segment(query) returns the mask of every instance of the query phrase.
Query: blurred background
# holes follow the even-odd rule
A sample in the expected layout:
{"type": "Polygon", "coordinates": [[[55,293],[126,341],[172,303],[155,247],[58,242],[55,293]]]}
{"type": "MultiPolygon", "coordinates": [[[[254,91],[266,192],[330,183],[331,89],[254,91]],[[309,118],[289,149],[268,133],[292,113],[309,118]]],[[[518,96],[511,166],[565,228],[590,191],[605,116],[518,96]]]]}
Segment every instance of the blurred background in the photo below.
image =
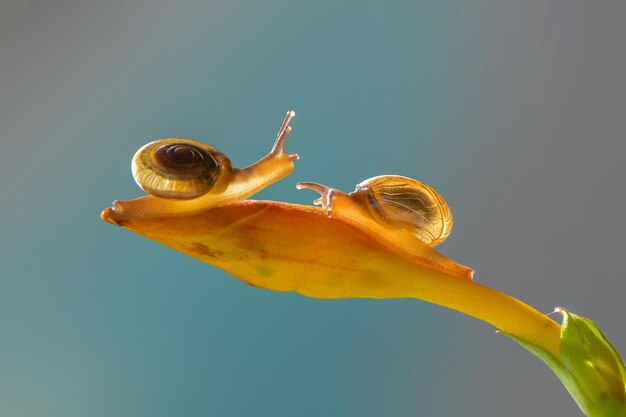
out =
{"type": "Polygon", "coordinates": [[[128,1],[4,0],[0,2],[0,273],[0,416],[388,416],[581,416],[555,375],[526,351],[482,322],[418,300],[320,300],[252,288],[219,270],[99,220],[100,211],[114,200],[142,195],[131,178],[129,163],[134,152],[147,141],[170,136],[193,138],[215,146],[231,158],[235,167],[250,164],[267,153],[286,110],[297,110],[286,150],[301,154],[295,173],[256,197],[309,204],[315,193],[295,190],[297,181],[316,181],[347,190],[368,177],[389,173],[411,176],[436,187],[446,198],[455,213],[455,230],[440,250],[477,271],[475,281],[512,294],[547,313],[560,304],[597,322],[621,353],[625,354],[624,293],[626,138],[626,4],[622,1],[352,1],[132,0],[128,1]]]}

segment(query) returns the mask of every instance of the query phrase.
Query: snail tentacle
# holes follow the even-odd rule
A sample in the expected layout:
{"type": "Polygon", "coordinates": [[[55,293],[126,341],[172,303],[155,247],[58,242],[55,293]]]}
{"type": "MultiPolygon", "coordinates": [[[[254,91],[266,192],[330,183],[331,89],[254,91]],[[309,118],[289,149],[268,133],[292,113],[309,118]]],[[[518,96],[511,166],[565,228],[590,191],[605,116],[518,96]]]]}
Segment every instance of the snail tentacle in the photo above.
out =
{"type": "MultiPolygon", "coordinates": [[[[270,154],[275,155],[280,155],[284,154],[284,146],[287,136],[291,133],[292,129],[289,125],[291,119],[295,116],[295,112],[293,110],[289,110],[286,115],[280,127],[273,147],[270,154]]],[[[290,160],[298,160],[300,155],[296,154],[289,154],[288,156],[290,160]]]]}
{"type": "Polygon", "coordinates": [[[336,191],[335,189],[328,187],[318,183],[312,182],[301,182],[296,184],[296,189],[312,189],[320,194],[320,197],[312,202],[316,205],[320,205],[325,212],[328,217],[332,217],[332,200],[336,191]]]}

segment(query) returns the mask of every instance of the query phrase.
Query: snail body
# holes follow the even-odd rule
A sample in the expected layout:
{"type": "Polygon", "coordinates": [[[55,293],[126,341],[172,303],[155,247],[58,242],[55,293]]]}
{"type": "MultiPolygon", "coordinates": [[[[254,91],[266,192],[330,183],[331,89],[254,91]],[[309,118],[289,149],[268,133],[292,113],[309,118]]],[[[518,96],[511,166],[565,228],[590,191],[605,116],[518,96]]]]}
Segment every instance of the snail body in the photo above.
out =
{"type": "Polygon", "coordinates": [[[314,202],[322,207],[328,217],[339,219],[355,226],[373,238],[384,242],[387,246],[412,257],[418,262],[463,279],[471,279],[474,271],[453,261],[432,248],[444,241],[452,232],[453,218],[450,208],[441,195],[433,188],[419,181],[407,177],[392,175],[387,175],[370,178],[357,185],[354,192],[348,193],[319,184],[310,182],[297,184],[298,189],[307,188],[320,192],[321,197],[314,202]]]}
{"type": "Polygon", "coordinates": [[[200,212],[209,208],[242,200],[290,174],[294,168],[294,161],[298,159],[298,154],[284,154],[284,143],[291,130],[289,123],[296,113],[289,110],[280,128],[272,150],[266,156],[250,166],[241,169],[233,168],[230,159],[213,147],[189,139],[169,138],[150,142],[139,149],[133,158],[131,169],[136,183],[150,195],[131,200],[114,202],[112,209],[107,216],[113,222],[119,223],[132,218],[143,217],[164,217],[189,215],[200,212]]]}

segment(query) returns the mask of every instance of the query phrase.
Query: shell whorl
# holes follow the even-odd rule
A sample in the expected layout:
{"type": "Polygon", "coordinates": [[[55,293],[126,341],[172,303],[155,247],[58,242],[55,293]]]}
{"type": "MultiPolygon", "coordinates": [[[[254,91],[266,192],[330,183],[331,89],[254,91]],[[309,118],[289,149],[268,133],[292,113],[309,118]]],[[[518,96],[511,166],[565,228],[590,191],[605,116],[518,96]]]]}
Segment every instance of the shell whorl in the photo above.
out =
{"type": "Polygon", "coordinates": [[[441,195],[431,187],[417,180],[401,176],[382,176],[369,179],[357,185],[355,192],[363,198],[370,213],[378,223],[386,227],[394,229],[400,228],[405,229],[430,246],[434,246],[444,241],[451,233],[453,218],[450,208],[441,195]]]}
{"type": "Polygon", "coordinates": [[[211,147],[191,140],[175,138],[159,140],[146,144],[136,152],[132,162],[132,173],[137,184],[149,194],[164,198],[187,199],[198,197],[208,192],[218,180],[222,167],[222,162],[225,157],[222,153],[211,147]]]}

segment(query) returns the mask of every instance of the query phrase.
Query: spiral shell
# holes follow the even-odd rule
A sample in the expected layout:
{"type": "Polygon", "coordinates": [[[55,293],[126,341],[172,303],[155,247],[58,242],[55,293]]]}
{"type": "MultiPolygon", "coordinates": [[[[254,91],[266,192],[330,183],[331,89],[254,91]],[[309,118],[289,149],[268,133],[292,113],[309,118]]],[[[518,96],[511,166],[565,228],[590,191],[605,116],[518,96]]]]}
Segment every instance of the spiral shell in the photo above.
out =
{"type": "Polygon", "coordinates": [[[165,198],[180,199],[189,199],[201,196],[211,190],[219,178],[224,162],[228,160],[222,153],[211,147],[191,140],[174,138],[154,141],[145,145],[137,151],[132,160],[132,171],[135,181],[143,190],[152,195],[165,198]]]}
{"type": "Polygon", "coordinates": [[[434,246],[444,241],[451,233],[453,218],[450,208],[441,195],[431,187],[416,180],[401,176],[379,176],[367,180],[357,185],[355,192],[362,199],[373,218],[382,226],[393,229],[401,228],[408,231],[429,245],[434,246]]]}

